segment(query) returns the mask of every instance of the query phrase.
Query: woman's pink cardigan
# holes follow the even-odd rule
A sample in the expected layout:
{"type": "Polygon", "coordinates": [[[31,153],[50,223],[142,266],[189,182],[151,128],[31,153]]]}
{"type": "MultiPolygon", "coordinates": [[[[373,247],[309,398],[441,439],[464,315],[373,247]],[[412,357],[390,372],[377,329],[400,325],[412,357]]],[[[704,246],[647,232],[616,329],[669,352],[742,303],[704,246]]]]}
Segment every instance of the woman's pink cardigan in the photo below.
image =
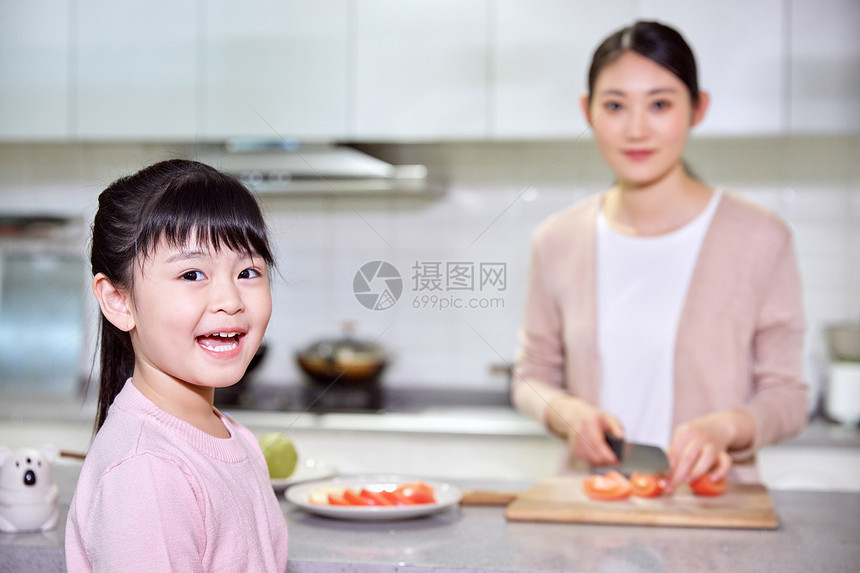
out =
{"type": "MultiPolygon", "coordinates": [[[[736,464],[731,477],[744,481],[757,480],[753,454],[762,446],[783,440],[802,431],[807,419],[807,388],[802,375],[802,352],[804,325],[800,282],[791,233],[777,216],[731,193],[724,193],[703,243],[680,318],[676,337],[673,427],[712,412],[740,408],[746,410],[755,422],[755,437],[751,448],[732,453],[736,464]]],[[[548,219],[535,231],[524,322],[520,334],[521,343],[512,384],[512,400],[519,410],[544,424],[549,401],[564,391],[595,404],[599,404],[600,366],[597,339],[595,224],[601,196],[595,195],[548,219]]]]}

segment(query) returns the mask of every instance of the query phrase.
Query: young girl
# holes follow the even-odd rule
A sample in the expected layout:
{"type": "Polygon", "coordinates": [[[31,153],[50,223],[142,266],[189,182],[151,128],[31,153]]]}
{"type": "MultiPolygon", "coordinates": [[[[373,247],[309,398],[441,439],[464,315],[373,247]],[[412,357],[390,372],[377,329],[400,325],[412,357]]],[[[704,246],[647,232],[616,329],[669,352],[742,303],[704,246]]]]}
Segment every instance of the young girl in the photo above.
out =
{"type": "Polygon", "coordinates": [[[235,384],[241,377],[263,338],[272,310],[268,271],[272,261],[264,220],[255,199],[237,180],[199,162],[171,159],[114,182],[100,196],[93,227],[91,260],[94,292],[101,309],[101,366],[97,424],[98,432],[87,455],[69,511],[65,544],[68,571],[285,571],[287,559],[287,532],[285,520],[270,484],[266,464],[254,434],[213,408],[214,389],[235,384]]]}
{"type": "Polygon", "coordinates": [[[573,470],[577,459],[595,465],[614,464],[616,458],[603,438],[606,433],[667,448],[671,467],[669,490],[708,473],[715,479],[757,480],[753,455],[761,446],[787,438],[801,430],[808,416],[801,361],[804,326],[800,284],[790,231],[777,217],[731,193],[704,185],[684,169],[682,154],[690,129],[702,120],[709,104],[708,94],[699,90],[693,52],[676,30],[654,22],[638,22],[611,35],[596,50],[588,77],[589,91],[581,103],[601,154],[616,176],[613,187],[550,218],[535,233],[527,303],[512,398],[519,409],[545,423],[550,431],[567,439],[571,456],[565,469],[573,470]]]}

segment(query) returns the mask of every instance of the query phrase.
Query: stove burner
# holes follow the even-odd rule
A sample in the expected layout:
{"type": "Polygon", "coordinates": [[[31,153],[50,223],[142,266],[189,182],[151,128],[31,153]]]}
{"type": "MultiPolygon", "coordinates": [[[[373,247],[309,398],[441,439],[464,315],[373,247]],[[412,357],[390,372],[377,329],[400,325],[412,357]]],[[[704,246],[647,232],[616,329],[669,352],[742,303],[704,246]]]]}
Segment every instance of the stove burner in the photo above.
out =
{"type": "Polygon", "coordinates": [[[356,412],[381,410],[384,406],[384,394],[381,383],[376,382],[351,385],[335,383],[328,387],[316,384],[305,384],[302,391],[302,401],[306,406],[309,412],[319,413],[356,411],[356,412]]]}
{"type": "Polygon", "coordinates": [[[218,395],[222,389],[216,390],[216,405],[249,410],[295,412],[305,411],[316,414],[337,413],[361,413],[414,412],[430,407],[511,407],[508,390],[490,391],[442,388],[436,387],[394,387],[390,384],[384,386],[379,380],[376,384],[353,385],[335,383],[330,389],[323,385],[307,382],[278,386],[254,385],[244,391],[239,400],[228,404],[218,395]]]}

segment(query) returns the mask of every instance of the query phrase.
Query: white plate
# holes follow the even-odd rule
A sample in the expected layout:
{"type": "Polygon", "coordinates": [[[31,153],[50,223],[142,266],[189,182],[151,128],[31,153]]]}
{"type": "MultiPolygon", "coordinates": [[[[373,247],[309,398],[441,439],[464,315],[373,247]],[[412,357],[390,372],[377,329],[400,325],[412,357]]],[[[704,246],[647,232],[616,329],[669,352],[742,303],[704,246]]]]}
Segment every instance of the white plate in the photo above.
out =
{"type": "Polygon", "coordinates": [[[273,487],[276,491],[281,491],[292,485],[308,481],[325,479],[335,476],[337,471],[325,461],[308,458],[299,462],[293,473],[288,478],[274,479],[270,480],[273,487]]]}
{"type": "Polygon", "coordinates": [[[348,488],[357,489],[366,488],[373,491],[380,491],[384,489],[393,489],[403,484],[418,481],[418,478],[393,475],[368,475],[362,476],[336,477],[332,479],[309,482],[291,487],[286,491],[286,499],[308,512],[327,517],[347,520],[372,521],[408,519],[435,513],[458,504],[462,496],[460,489],[448,483],[431,480],[420,480],[434,488],[436,503],[401,506],[338,506],[309,503],[310,492],[323,488],[348,488]]]}

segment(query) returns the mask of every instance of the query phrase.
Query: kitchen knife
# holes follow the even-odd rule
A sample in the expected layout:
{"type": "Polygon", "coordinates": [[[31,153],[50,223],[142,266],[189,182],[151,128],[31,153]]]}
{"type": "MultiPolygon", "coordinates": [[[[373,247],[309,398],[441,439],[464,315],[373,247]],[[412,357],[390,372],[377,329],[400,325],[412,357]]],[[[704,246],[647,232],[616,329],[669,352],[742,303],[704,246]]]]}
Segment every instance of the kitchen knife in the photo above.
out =
{"type": "Polygon", "coordinates": [[[606,432],[605,437],[608,444],[615,454],[620,463],[615,465],[602,466],[594,468],[596,473],[603,474],[611,470],[616,470],[628,477],[634,472],[662,474],[669,471],[669,463],[666,454],[660,447],[630,442],[627,442],[606,432]]]}

